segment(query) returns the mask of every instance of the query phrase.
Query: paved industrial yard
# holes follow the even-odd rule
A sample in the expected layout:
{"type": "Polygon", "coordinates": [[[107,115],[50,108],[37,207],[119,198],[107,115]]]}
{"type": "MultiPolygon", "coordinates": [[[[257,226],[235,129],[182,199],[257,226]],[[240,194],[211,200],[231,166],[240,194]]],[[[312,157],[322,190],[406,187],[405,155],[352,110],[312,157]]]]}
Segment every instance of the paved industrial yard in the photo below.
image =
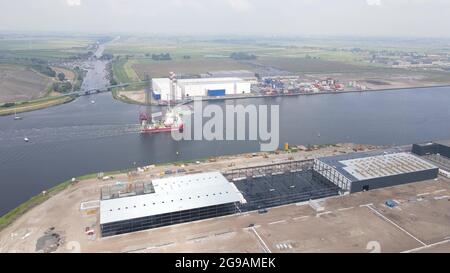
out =
{"type": "MultiPolygon", "coordinates": [[[[450,180],[442,177],[436,180],[422,182],[349,195],[329,198],[320,203],[324,210],[316,211],[309,203],[295,204],[270,209],[264,214],[253,212],[229,216],[106,238],[99,238],[98,214],[96,210],[80,210],[80,203],[99,199],[100,187],[117,180],[126,181],[126,175],[119,175],[114,181],[104,182],[94,179],[83,181],[73,186],[33,209],[4,230],[0,232],[0,252],[36,252],[36,242],[51,228],[63,238],[56,252],[80,251],[85,252],[262,252],[398,252],[410,251],[421,252],[450,252],[450,180]],[[395,208],[389,208],[383,204],[389,199],[393,199],[400,204],[395,208]],[[92,227],[96,235],[90,236],[85,234],[86,227],[92,227]]],[[[194,164],[186,167],[205,171],[228,168],[231,163],[245,160],[248,165],[266,164],[275,161],[282,161],[293,155],[295,159],[335,153],[336,147],[313,152],[303,152],[292,154],[271,155],[268,159],[259,156],[251,158],[233,157],[222,158],[217,161],[198,165],[194,164]]],[[[155,173],[169,167],[163,166],[150,171],[155,173]]],[[[344,149],[351,150],[352,146],[342,146],[336,150],[344,149]]]]}
{"type": "MultiPolygon", "coordinates": [[[[179,226],[106,239],[113,244],[123,243],[121,240],[141,242],[146,238],[155,237],[159,238],[158,243],[141,244],[133,252],[211,252],[340,252],[369,252],[373,251],[390,252],[401,252],[417,249],[418,252],[449,252],[450,248],[450,180],[440,178],[439,181],[429,181],[348,196],[331,198],[325,201],[323,212],[318,213],[307,204],[296,204],[270,209],[268,213],[261,215],[256,212],[193,223],[179,226]],[[399,206],[393,209],[387,208],[383,203],[389,197],[401,202],[399,206]],[[254,227],[249,228],[253,223],[254,227]]],[[[130,247],[126,251],[133,251],[130,247]]]]}

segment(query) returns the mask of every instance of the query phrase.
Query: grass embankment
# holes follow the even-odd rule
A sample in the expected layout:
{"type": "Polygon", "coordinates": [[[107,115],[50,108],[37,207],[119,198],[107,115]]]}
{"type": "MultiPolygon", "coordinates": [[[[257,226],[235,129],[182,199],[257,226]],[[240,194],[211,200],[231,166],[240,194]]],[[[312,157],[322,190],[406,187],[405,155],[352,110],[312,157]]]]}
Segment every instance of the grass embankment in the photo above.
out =
{"type": "Polygon", "coordinates": [[[61,96],[59,97],[44,97],[46,98],[30,101],[16,102],[14,106],[7,107],[4,105],[0,107],[0,116],[9,115],[16,113],[20,113],[32,111],[41,109],[66,103],[73,101],[75,98],[71,96],[61,96]]]}
{"type": "MultiPolygon", "coordinates": [[[[71,186],[72,182],[69,180],[54,187],[46,191],[46,193],[44,196],[42,193],[31,198],[6,214],[0,217],[0,231],[5,228],[16,220],[21,216],[33,208],[41,204],[47,200],[71,186]]],[[[196,160],[189,160],[157,164],[156,166],[162,166],[170,164],[177,166],[184,164],[194,163],[195,161],[204,162],[208,160],[208,158],[204,158],[196,160]]],[[[106,176],[112,176],[122,174],[129,172],[135,168],[131,168],[129,169],[116,171],[104,172],[103,175],[106,176]]],[[[76,181],[80,181],[97,178],[98,173],[94,173],[92,174],[85,175],[76,178],[76,181]]]]}
{"type": "MultiPolygon", "coordinates": [[[[41,204],[52,197],[59,193],[68,188],[72,185],[72,181],[66,181],[46,191],[46,195],[42,194],[42,193],[31,198],[6,214],[0,217],[0,231],[5,228],[16,220],[21,216],[33,208],[41,204]]],[[[93,173],[95,174],[90,174],[78,177],[75,181],[79,181],[96,178],[98,173],[93,173]]],[[[105,176],[109,176],[116,175],[127,171],[113,171],[104,174],[105,176]]]]}
{"type": "Polygon", "coordinates": [[[69,187],[71,184],[70,180],[54,187],[47,191],[46,195],[42,194],[42,193],[33,197],[27,201],[23,203],[0,218],[0,231],[6,227],[25,213],[34,207],[42,203],[58,193],[69,187]]]}

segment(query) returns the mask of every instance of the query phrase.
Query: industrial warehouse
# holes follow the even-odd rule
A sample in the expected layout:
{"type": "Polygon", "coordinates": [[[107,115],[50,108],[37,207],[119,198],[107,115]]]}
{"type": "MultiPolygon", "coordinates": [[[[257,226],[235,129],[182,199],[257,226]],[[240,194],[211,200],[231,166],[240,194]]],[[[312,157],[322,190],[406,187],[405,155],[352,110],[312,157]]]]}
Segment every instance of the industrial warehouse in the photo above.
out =
{"type": "Polygon", "coordinates": [[[232,214],[236,212],[236,203],[243,201],[237,189],[218,172],[197,174],[153,180],[142,187],[143,191],[134,190],[122,195],[120,190],[115,192],[109,187],[110,193],[105,195],[106,190],[102,190],[102,199],[100,203],[100,223],[102,236],[110,236],[153,228],[186,222],[232,214]]]}
{"type": "Polygon", "coordinates": [[[420,156],[430,155],[437,154],[444,156],[448,158],[450,157],[450,140],[446,140],[444,141],[438,141],[419,144],[414,144],[412,150],[412,152],[420,156]]]}
{"type": "Polygon", "coordinates": [[[251,85],[256,83],[256,78],[222,77],[194,78],[176,79],[172,76],[169,78],[156,78],[152,79],[153,93],[153,98],[156,100],[168,101],[170,97],[177,101],[197,97],[213,97],[243,94],[249,94],[251,91],[251,85]]]}
{"type": "Polygon", "coordinates": [[[450,172],[447,170],[450,170],[450,140],[445,140],[443,141],[438,141],[419,144],[414,144],[412,150],[413,153],[431,162],[441,168],[439,172],[445,176],[450,178],[450,172]]]}
{"type": "Polygon", "coordinates": [[[389,150],[387,151],[380,151],[348,154],[321,158],[314,160],[313,170],[315,178],[328,181],[351,193],[366,191],[374,189],[433,179],[437,178],[439,173],[439,168],[418,157],[406,152],[399,152],[395,150],[389,150]]]}
{"type": "Polygon", "coordinates": [[[191,174],[105,187],[101,190],[100,213],[100,224],[102,236],[109,236],[204,219],[257,210],[263,213],[268,208],[346,194],[434,179],[438,177],[439,168],[425,160],[407,151],[399,149],[389,149],[352,153],[299,161],[291,161],[267,165],[235,169],[223,173],[217,172],[191,174]]]}
{"type": "Polygon", "coordinates": [[[159,227],[181,223],[222,216],[239,212],[270,208],[282,205],[339,195],[341,189],[329,181],[319,180],[314,180],[312,170],[313,160],[305,160],[232,170],[223,174],[217,172],[196,174],[172,177],[143,182],[136,182],[132,184],[110,186],[102,188],[100,206],[100,220],[101,232],[104,237],[159,227]]]}
{"type": "Polygon", "coordinates": [[[262,209],[322,198],[339,195],[340,188],[331,182],[322,180],[313,180],[312,171],[313,160],[305,160],[303,161],[294,161],[269,165],[237,169],[226,173],[225,174],[229,181],[232,181],[242,194],[246,201],[240,208],[241,211],[248,211],[262,209]]]}

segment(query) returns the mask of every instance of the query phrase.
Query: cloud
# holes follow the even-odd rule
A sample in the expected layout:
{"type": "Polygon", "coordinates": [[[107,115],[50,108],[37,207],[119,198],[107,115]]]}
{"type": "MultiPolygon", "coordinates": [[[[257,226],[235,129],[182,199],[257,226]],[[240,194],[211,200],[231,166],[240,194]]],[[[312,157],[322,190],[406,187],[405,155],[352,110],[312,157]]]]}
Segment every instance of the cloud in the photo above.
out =
{"type": "Polygon", "coordinates": [[[252,4],[247,0],[228,0],[229,5],[235,10],[241,12],[245,12],[251,9],[252,8],[252,4]]]}
{"type": "Polygon", "coordinates": [[[214,34],[238,34],[314,36],[364,36],[435,37],[450,38],[449,26],[450,22],[449,10],[450,6],[449,0],[285,0],[281,1],[271,0],[68,0],[0,0],[0,10],[8,10],[0,16],[0,31],[42,31],[92,32],[96,33],[105,32],[181,34],[197,35],[214,34]]]}
{"type": "Polygon", "coordinates": [[[67,5],[71,7],[78,6],[82,5],[81,4],[81,0],[66,0],[67,5]]]}
{"type": "Polygon", "coordinates": [[[206,3],[196,0],[174,0],[170,2],[169,2],[172,6],[176,8],[180,8],[196,10],[205,10],[206,3]]]}
{"type": "Polygon", "coordinates": [[[382,4],[381,0],[366,0],[366,3],[370,6],[381,6],[382,4]]]}

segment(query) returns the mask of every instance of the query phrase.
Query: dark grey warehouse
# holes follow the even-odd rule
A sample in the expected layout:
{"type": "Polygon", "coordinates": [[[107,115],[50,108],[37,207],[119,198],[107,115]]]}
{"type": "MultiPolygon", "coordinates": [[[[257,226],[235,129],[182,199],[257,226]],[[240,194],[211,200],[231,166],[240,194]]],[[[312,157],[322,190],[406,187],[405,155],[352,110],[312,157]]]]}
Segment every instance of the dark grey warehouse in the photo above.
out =
{"type": "Polygon", "coordinates": [[[316,159],[314,162],[313,170],[315,178],[330,181],[344,190],[352,193],[416,182],[434,179],[438,177],[439,172],[439,168],[416,156],[410,153],[393,150],[386,150],[382,151],[376,151],[341,155],[316,159]]]}
{"type": "Polygon", "coordinates": [[[450,140],[445,140],[447,141],[441,141],[431,142],[419,144],[414,144],[412,150],[413,153],[422,156],[428,155],[439,154],[448,158],[450,158],[450,140]]]}

